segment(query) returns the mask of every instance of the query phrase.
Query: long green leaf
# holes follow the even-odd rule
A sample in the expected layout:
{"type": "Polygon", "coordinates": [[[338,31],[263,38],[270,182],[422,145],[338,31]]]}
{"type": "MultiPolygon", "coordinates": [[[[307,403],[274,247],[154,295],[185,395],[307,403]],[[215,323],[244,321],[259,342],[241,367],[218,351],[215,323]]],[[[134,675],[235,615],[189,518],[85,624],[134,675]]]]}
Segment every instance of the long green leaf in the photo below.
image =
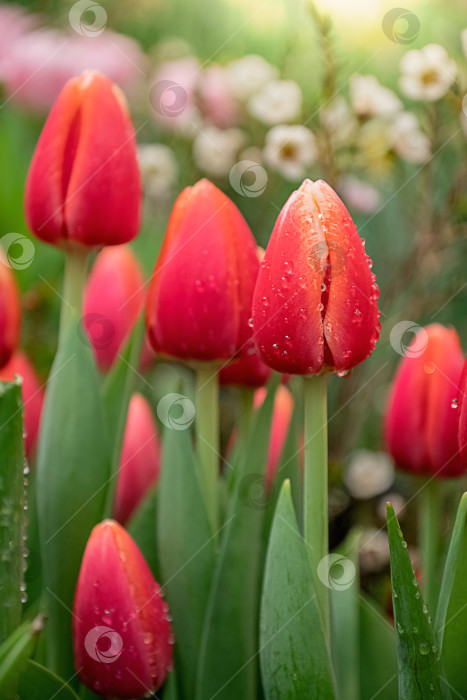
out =
{"type": "Polygon", "coordinates": [[[156,534],[157,512],[157,486],[151,489],[137,508],[135,512],[125,527],[139,548],[152,572],[157,581],[160,579],[157,552],[157,539],[156,534]]]}
{"type": "Polygon", "coordinates": [[[465,654],[467,647],[467,502],[467,496],[465,492],[461,499],[451,540],[446,563],[437,610],[435,629],[438,642],[442,650],[442,659],[448,681],[454,690],[462,697],[467,697],[467,678],[465,654]]]}
{"type": "Polygon", "coordinates": [[[82,340],[78,332],[78,320],[68,323],[62,336],[49,378],[42,417],[37,466],[37,498],[43,579],[46,592],[49,618],[47,629],[48,666],[66,679],[74,673],[72,650],[71,613],[75,586],[85,546],[92,528],[102,517],[109,472],[109,462],[105,428],[98,388],[98,378],[91,350],[82,340]]]}
{"type": "Polygon", "coordinates": [[[204,627],[195,697],[199,700],[214,698],[221,700],[239,696],[244,700],[256,699],[258,676],[258,659],[257,655],[258,633],[258,620],[262,549],[261,534],[266,504],[264,482],[271,419],[276,379],[256,416],[248,443],[228,507],[226,522],[211,589],[204,627]]]}
{"type": "Polygon", "coordinates": [[[431,698],[451,698],[449,689],[443,677],[439,649],[430,622],[428,610],[423,601],[401,530],[392,506],[388,504],[387,509],[388,535],[389,537],[394,614],[397,638],[399,689],[399,697],[413,700],[431,698]]]}
{"type": "Polygon", "coordinates": [[[375,604],[360,594],[359,613],[360,639],[360,694],[361,700],[394,700],[397,696],[398,687],[396,641],[394,630],[386,618],[384,611],[378,609],[375,604]]]}
{"type": "Polygon", "coordinates": [[[210,527],[198,478],[189,430],[173,430],[169,428],[164,431],[161,475],[158,490],[157,515],[158,554],[161,571],[161,583],[166,593],[176,641],[175,650],[177,677],[181,680],[183,697],[192,700],[199,644],[214,566],[214,540],[210,527]]]}
{"type": "Polygon", "coordinates": [[[28,661],[24,669],[21,674],[19,685],[19,695],[21,700],[45,700],[45,698],[52,698],[55,700],[78,700],[78,697],[71,687],[63,680],[54,674],[48,669],[33,661],[28,661]]]}
{"type": "Polygon", "coordinates": [[[273,523],[267,556],[261,603],[260,632],[260,657],[263,686],[267,700],[294,700],[298,698],[305,700],[326,700],[335,697],[330,657],[326,645],[312,576],[305,544],[299,530],[293,507],[289,480],[283,483],[273,523]]]}
{"type": "Polygon", "coordinates": [[[24,594],[24,538],[26,533],[25,502],[25,479],[24,470],[25,466],[23,442],[23,422],[22,418],[23,406],[21,395],[21,381],[0,382],[0,453],[1,459],[0,484],[0,645],[19,624],[21,619],[22,598],[24,594]]]}
{"type": "Polygon", "coordinates": [[[24,623],[13,632],[0,648],[0,697],[5,700],[9,698],[16,698],[17,695],[16,688],[20,675],[26,662],[32,654],[36,645],[37,639],[43,628],[43,617],[39,616],[31,622],[24,623]]]}

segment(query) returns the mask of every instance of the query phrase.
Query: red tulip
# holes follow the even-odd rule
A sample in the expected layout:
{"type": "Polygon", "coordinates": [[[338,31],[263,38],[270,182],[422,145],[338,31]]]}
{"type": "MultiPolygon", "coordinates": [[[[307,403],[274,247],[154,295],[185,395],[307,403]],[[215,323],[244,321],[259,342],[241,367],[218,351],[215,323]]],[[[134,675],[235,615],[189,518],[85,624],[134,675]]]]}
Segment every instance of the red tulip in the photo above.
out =
{"type": "Polygon", "coordinates": [[[114,518],[124,525],[133,513],[136,507],[148,491],[156,482],[160,473],[161,446],[157,432],[157,428],[150,405],[141,394],[134,393],[130,401],[122,449],[113,513],[114,518]]]}
{"type": "Polygon", "coordinates": [[[134,132],[123,93],[106,76],[94,71],[87,71],[67,82],[50,113],[38,142],[29,170],[25,192],[25,216],[31,231],[39,238],[54,245],[65,246],[71,243],[86,246],[114,245],[127,242],[135,237],[140,227],[141,189],[134,132]]]}
{"type": "Polygon", "coordinates": [[[231,357],[241,349],[252,334],[248,324],[254,286],[259,266],[254,239],[245,221],[232,201],[209,181],[202,180],[193,186],[186,188],[178,197],[171,215],[162,248],[154,270],[148,297],[146,319],[149,337],[156,351],[184,359],[208,361],[231,357]]]}
{"type": "Polygon", "coordinates": [[[456,402],[463,363],[463,356],[457,332],[452,328],[446,328],[439,324],[431,324],[420,330],[401,361],[390,392],[385,421],[385,435],[388,448],[400,468],[415,474],[429,474],[447,477],[456,476],[466,469],[458,453],[458,435],[459,413],[456,402]]]}
{"type": "Polygon", "coordinates": [[[19,342],[21,321],[21,312],[18,291],[15,278],[11,269],[4,260],[4,255],[0,246],[0,367],[3,367],[10,359],[19,342]]]}
{"type": "Polygon", "coordinates": [[[245,387],[258,388],[266,384],[271,375],[272,371],[262,360],[254,347],[253,343],[249,343],[246,350],[241,352],[238,359],[235,358],[220,370],[219,379],[221,385],[245,387]]]}
{"type": "Polygon", "coordinates": [[[295,374],[316,374],[323,370],[345,372],[368,357],[374,348],[379,336],[378,288],[371,270],[371,262],[364,250],[364,245],[346,208],[331,187],[322,181],[312,182],[306,179],[299,189],[292,193],[276,221],[259,273],[253,300],[253,326],[257,345],[265,362],[277,371],[295,374]]]}
{"type": "Polygon", "coordinates": [[[28,458],[32,456],[36,443],[38,434],[44,395],[44,393],[34,368],[24,353],[18,350],[10,360],[0,371],[0,380],[7,381],[13,380],[14,376],[18,375],[22,377],[22,395],[24,407],[25,451],[28,458]]]}
{"type": "Polygon", "coordinates": [[[101,370],[108,370],[130,334],[144,305],[144,277],[140,266],[130,247],[124,245],[102,249],[97,257],[84,293],[84,313],[83,322],[98,365],[101,370]]]}
{"type": "Polygon", "coordinates": [[[127,698],[147,697],[161,686],[172,663],[172,638],[167,606],[161,598],[160,587],[155,581],[142,555],[132,539],[120,525],[111,520],[106,520],[95,527],[91,533],[84,554],[75,594],[73,610],[73,634],[75,666],[82,682],[95,693],[104,697],[127,698]]]}
{"type": "MultiPolygon", "coordinates": [[[[266,481],[271,486],[274,480],[287,436],[293,412],[294,404],[292,395],[288,389],[281,383],[277,389],[274,399],[273,414],[272,418],[266,475],[266,481]]],[[[259,408],[265,400],[267,391],[266,388],[260,388],[255,392],[254,403],[254,408],[259,408]]]]}
{"type": "Polygon", "coordinates": [[[459,389],[457,403],[458,403],[457,410],[458,408],[459,420],[458,443],[461,456],[467,468],[467,402],[466,398],[467,394],[467,359],[464,365],[459,384],[459,389]]]}

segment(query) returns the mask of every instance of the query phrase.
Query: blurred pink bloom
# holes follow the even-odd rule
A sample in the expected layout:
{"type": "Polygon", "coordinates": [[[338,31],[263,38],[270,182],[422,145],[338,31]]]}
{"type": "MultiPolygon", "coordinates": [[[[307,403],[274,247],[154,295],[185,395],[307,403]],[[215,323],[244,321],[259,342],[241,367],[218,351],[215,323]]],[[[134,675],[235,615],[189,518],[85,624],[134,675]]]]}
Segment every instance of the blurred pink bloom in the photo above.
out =
{"type": "Polygon", "coordinates": [[[197,57],[190,56],[163,63],[160,65],[152,79],[152,87],[150,93],[150,100],[155,120],[166,128],[191,133],[194,123],[198,122],[198,113],[194,101],[194,92],[201,68],[197,57]]]}
{"type": "Polygon", "coordinates": [[[340,194],[349,207],[356,211],[364,213],[372,213],[381,205],[381,195],[374,187],[367,183],[352,177],[347,177],[340,180],[338,188],[340,194]]]}
{"type": "MultiPolygon", "coordinates": [[[[294,405],[293,397],[289,390],[282,384],[280,384],[275,394],[271,427],[267,466],[266,473],[266,480],[270,488],[274,480],[287,436],[293,411],[294,405]]],[[[265,387],[258,388],[254,395],[254,408],[257,409],[262,405],[266,397],[267,391],[265,387]]]]}
{"type": "Polygon", "coordinates": [[[234,96],[228,80],[228,75],[226,70],[220,66],[216,65],[211,65],[200,74],[197,86],[197,92],[199,108],[202,116],[206,121],[215,126],[222,128],[227,128],[238,125],[240,118],[240,112],[238,103],[234,96]]]}
{"type": "Polygon", "coordinates": [[[24,9],[13,5],[0,5],[0,80],[4,81],[4,64],[5,60],[9,55],[16,42],[23,36],[32,30],[37,25],[38,19],[36,15],[29,15],[25,13],[24,9]]]}
{"type": "MultiPolygon", "coordinates": [[[[8,41],[0,47],[0,78],[4,84],[7,95],[17,103],[36,112],[46,112],[50,109],[64,85],[69,79],[80,74],[86,69],[94,69],[101,72],[127,92],[132,93],[144,76],[145,58],[138,45],[133,39],[114,33],[107,29],[98,36],[87,37],[73,32],[67,33],[45,28],[39,28],[32,31],[20,32],[23,25],[19,24],[15,41],[8,41]]],[[[5,29],[2,16],[3,8],[0,8],[0,43],[2,43],[5,29]]],[[[23,24],[28,20],[33,24],[34,18],[22,17],[23,24]]]]}

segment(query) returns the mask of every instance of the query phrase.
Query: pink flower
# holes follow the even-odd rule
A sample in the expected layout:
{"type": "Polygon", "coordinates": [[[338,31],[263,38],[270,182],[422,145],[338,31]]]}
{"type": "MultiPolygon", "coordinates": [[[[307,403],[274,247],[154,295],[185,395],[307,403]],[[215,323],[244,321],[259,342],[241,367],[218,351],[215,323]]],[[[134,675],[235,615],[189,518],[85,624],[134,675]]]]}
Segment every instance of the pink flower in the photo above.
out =
{"type": "Polygon", "coordinates": [[[192,124],[198,120],[198,115],[194,100],[194,92],[200,71],[200,64],[195,57],[190,56],[172,61],[168,61],[160,65],[153,78],[150,94],[150,100],[155,120],[166,128],[188,132],[192,131],[192,124]]]}
{"type": "MultiPolygon", "coordinates": [[[[294,407],[294,402],[291,392],[282,384],[280,384],[275,394],[269,446],[266,475],[266,479],[269,489],[272,486],[283,450],[287,436],[294,407]]],[[[255,391],[254,402],[255,409],[259,408],[265,400],[267,392],[267,388],[263,387],[255,391]]]]}
{"type": "Polygon", "coordinates": [[[217,65],[212,65],[202,71],[198,81],[197,90],[198,102],[201,114],[204,119],[211,124],[220,128],[227,128],[239,125],[240,113],[239,106],[230,87],[226,70],[217,65]]]}

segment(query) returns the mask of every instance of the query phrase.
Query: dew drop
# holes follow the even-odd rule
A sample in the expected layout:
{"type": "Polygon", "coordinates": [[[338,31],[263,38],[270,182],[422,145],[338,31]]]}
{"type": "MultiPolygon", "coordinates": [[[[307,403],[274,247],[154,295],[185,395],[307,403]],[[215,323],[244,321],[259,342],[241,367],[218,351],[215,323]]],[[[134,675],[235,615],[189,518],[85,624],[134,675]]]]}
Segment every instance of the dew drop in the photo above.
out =
{"type": "Polygon", "coordinates": [[[457,399],[453,399],[451,403],[451,407],[455,409],[458,407],[458,403],[457,399]]]}
{"type": "Polygon", "coordinates": [[[428,643],[424,642],[423,642],[419,644],[419,650],[420,654],[424,655],[428,655],[430,651],[430,646],[428,643]]]}

